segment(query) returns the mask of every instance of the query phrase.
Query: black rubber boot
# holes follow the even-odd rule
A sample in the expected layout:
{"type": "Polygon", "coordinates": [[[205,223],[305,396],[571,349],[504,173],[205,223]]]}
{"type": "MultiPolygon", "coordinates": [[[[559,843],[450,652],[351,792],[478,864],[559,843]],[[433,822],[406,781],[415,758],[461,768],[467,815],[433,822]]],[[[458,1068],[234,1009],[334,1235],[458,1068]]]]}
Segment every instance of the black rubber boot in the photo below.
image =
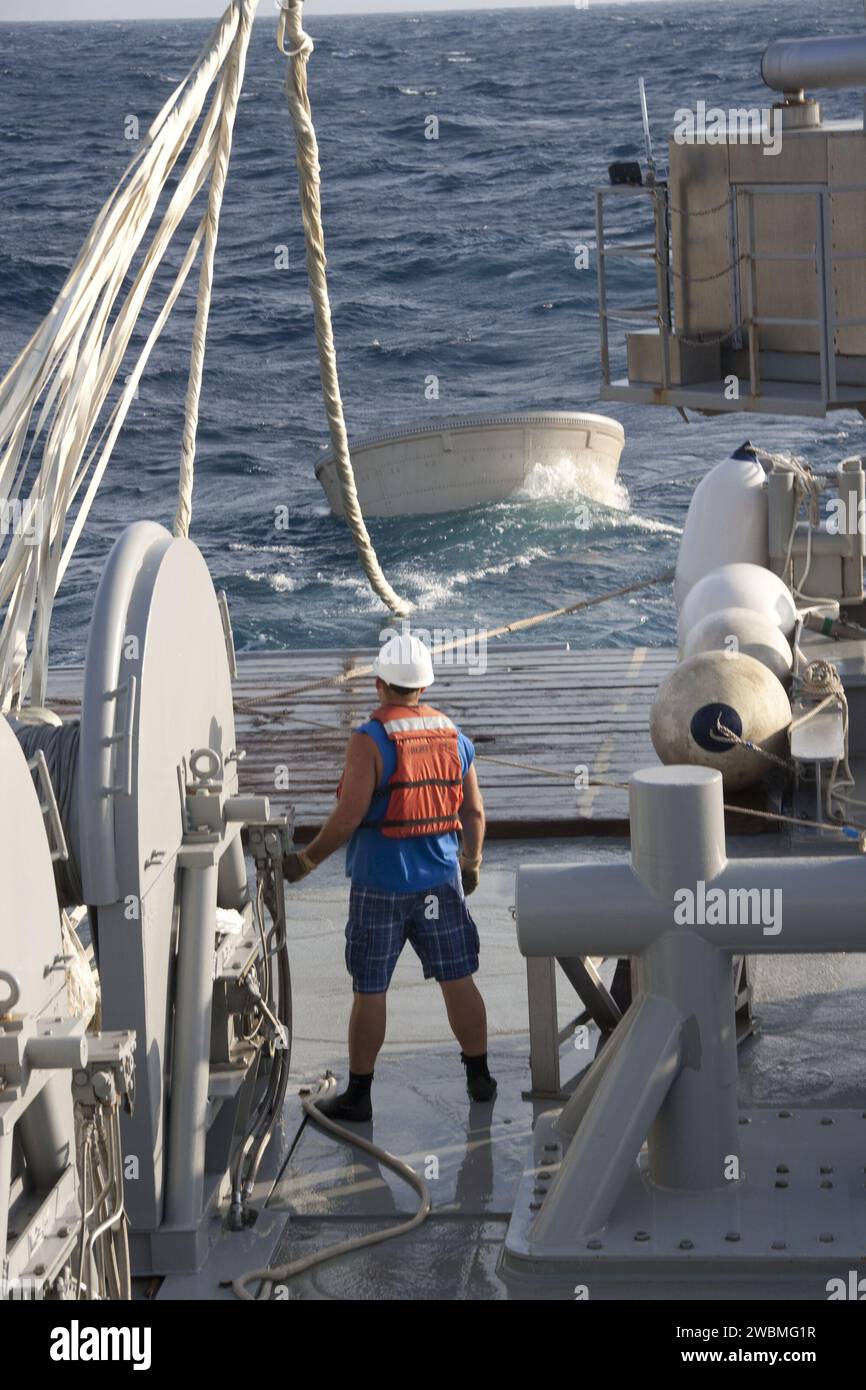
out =
{"type": "Polygon", "coordinates": [[[466,1070],[467,1091],[470,1099],[474,1102],[490,1102],[495,1098],[497,1091],[497,1082],[489,1073],[486,1053],[475,1056],[468,1056],[461,1051],[461,1059],[466,1070]]]}
{"type": "Polygon", "coordinates": [[[316,1105],[321,1114],[337,1122],[363,1123],[372,1120],[371,1086],[374,1074],[360,1075],[350,1072],[348,1085],[345,1091],[327,1098],[316,1105]]]}

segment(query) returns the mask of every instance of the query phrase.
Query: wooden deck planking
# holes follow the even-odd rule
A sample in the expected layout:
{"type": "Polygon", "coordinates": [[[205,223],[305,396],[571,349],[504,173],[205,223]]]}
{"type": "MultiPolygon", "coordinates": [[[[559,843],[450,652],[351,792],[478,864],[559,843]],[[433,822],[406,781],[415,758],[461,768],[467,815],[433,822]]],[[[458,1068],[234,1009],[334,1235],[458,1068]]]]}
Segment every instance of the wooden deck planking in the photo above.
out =
{"type": "MultiPolygon", "coordinates": [[[[627,791],[574,784],[576,768],[584,778],[624,783],[635,768],[657,762],[648,734],[649,710],[658,685],[675,663],[674,649],[612,649],[572,652],[561,646],[493,646],[488,649],[486,671],[439,665],[432,700],[462,726],[476,744],[490,835],[624,833],[627,829],[627,791]]],[[[292,802],[300,839],[320,824],[332,806],[348,733],[374,709],[375,699],[371,675],[340,686],[297,689],[372,661],[374,652],[330,650],[240,655],[235,686],[237,742],[247,755],[240,766],[242,791],[270,796],[275,807],[292,802]],[[274,789],[280,767],[288,768],[289,791],[274,789]],[[267,697],[284,690],[286,695],[268,704],[267,697]]],[[[82,667],[53,668],[49,680],[49,703],[67,718],[76,714],[82,684],[82,667]]]]}

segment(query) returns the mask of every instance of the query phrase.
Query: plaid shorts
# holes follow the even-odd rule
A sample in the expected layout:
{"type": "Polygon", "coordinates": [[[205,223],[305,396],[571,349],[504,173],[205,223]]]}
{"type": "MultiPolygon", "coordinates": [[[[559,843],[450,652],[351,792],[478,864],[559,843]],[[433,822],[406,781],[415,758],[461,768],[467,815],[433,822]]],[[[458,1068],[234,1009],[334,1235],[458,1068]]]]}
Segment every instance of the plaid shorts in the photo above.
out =
{"type": "Polygon", "coordinates": [[[459,874],[452,881],[418,893],[398,893],[375,888],[351,885],[348,919],[346,930],[346,964],[356,993],[382,993],[386,991],[407,939],[422,963],[424,978],[448,982],[473,974],[478,968],[479,934],[467,908],[459,874]]]}

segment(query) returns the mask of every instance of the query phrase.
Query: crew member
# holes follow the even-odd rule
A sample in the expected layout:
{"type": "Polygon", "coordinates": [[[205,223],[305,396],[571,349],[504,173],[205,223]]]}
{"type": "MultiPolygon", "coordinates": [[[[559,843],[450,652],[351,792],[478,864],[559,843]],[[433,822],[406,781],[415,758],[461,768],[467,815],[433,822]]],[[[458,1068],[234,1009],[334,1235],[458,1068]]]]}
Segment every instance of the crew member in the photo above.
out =
{"type": "Polygon", "coordinates": [[[478,970],[479,936],[464,899],[478,887],[485,823],[483,803],[476,775],[473,744],[448,717],[420,700],[435,678],[429,649],[416,637],[404,632],[385,643],[374,666],[379,708],[349,739],[336,807],[306,850],[286,856],[285,875],[290,883],[303,878],[348,841],[345,871],[351,882],[345,958],[354,993],[348,1036],[349,1080],[345,1091],[321,1102],[318,1109],[335,1120],[361,1122],[372,1119],[371,1087],[375,1064],[386,1034],[386,995],[398,959],[408,939],[421,962],[425,978],[434,978],[441,988],[451,1028],[460,1046],[471,1101],[492,1102],[497,1086],[488,1069],[486,1010],[472,975],[478,970]]]}

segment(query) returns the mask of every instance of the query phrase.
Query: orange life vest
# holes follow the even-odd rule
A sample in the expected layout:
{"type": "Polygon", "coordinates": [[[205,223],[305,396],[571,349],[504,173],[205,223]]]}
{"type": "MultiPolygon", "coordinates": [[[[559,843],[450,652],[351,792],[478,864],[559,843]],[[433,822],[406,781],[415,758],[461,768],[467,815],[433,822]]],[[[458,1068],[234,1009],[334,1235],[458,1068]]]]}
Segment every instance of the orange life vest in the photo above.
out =
{"type": "Polygon", "coordinates": [[[459,812],[463,798],[463,775],[457,728],[448,717],[428,705],[407,706],[394,705],[381,707],[370,717],[381,724],[396,750],[397,765],[384,790],[391,792],[382,820],[362,822],[362,828],[377,828],[388,838],[400,838],[457,831],[460,827],[459,812]]]}

